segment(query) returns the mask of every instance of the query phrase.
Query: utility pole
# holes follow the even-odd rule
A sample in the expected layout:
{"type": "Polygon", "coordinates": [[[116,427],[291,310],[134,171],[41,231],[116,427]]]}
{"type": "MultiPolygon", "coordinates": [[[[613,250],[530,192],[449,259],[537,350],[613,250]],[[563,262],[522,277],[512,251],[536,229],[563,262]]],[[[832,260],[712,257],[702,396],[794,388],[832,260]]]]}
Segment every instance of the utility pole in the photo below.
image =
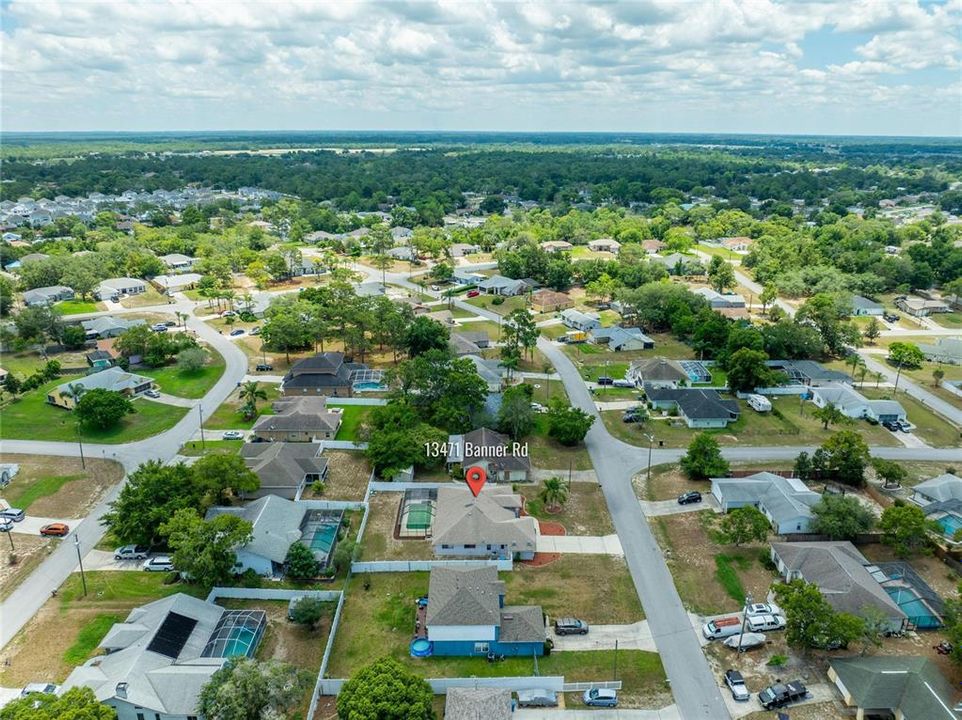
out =
{"type": "Polygon", "coordinates": [[[893,394],[897,393],[898,387],[902,366],[902,363],[903,362],[899,361],[898,366],[896,379],[894,387],[893,394]]]}
{"type": "Polygon", "coordinates": [[[653,434],[645,433],[645,437],[649,440],[649,449],[647,466],[646,483],[650,482],[650,478],[652,457],[652,449],[654,438],[653,434]]]}
{"type": "Polygon", "coordinates": [[[614,665],[613,670],[613,681],[617,681],[618,675],[617,669],[618,667],[618,641],[616,638],[614,649],[614,657],[613,661],[614,665]]]}
{"type": "Polygon", "coordinates": [[[75,428],[78,440],[82,469],[85,469],[85,461],[83,449],[81,432],[80,427],[80,422],[75,422],[75,428]]]}
{"type": "Polygon", "coordinates": [[[206,450],[205,442],[205,438],[203,428],[203,420],[202,405],[198,403],[198,408],[200,420],[200,431],[202,446],[202,450],[206,450]]]}
{"type": "Polygon", "coordinates": [[[12,537],[12,528],[5,531],[9,541],[11,548],[11,553],[15,553],[16,549],[12,537]]]}
{"type": "Polygon", "coordinates": [[[743,616],[738,643],[736,650],[740,652],[743,641],[743,637],[745,632],[745,628],[747,621],[747,609],[753,602],[753,595],[748,591],[745,596],[745,604],[743,608],[743,616]]]}
{"type": "Polygon", "coordinates": [[[88,594],[83,565],[79,538],[75,530],[74,538],[74,542],[77,554],[81,577],[82,579],[83,590],[84,598],[88,594]]]}

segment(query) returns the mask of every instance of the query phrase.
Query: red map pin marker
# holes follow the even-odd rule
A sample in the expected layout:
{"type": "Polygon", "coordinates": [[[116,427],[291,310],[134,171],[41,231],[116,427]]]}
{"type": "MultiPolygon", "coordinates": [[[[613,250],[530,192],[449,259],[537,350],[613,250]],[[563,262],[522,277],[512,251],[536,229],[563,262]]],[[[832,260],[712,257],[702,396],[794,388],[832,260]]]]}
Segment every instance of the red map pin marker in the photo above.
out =
{"type": "Polygon", "coordinates": [[[483,468],[475,466],[470,468],[466,471],[465,478],[467,484],[475,497],[478,496],[486,481],[486,473],[483,468]]]}

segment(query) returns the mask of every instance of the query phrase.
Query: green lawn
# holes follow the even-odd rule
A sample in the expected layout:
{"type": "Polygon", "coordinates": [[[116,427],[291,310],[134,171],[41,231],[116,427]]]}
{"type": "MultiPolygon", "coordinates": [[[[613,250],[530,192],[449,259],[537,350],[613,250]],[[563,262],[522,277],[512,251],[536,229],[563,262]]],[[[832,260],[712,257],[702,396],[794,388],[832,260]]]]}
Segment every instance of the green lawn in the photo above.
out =
{"type": "MultiPolygon", "coordinates": [[[[77,440],[76,426],[70,411],[46,403],[47,393],[66,380],[60,378],[24,395],[15,401],[8,402],[2,409],[3,420],[0,424],[0,437],[7,439],[19,439],[72,442],[77,440]]],[[[116,426],[107,430],[83,429],[82,440],[86,442],[114,444],[132,442],[156,435],[174,426],[186,413],[188,409],[139,399],[133,403],[136,413],[129,415],[116,426]]]]}
{"type": "Polygon", "coordinates": [[[213,454],[236,454],[240,448],[244,444],[244,440],[207,440],[202,444],[200,440],[192,440],[181,447],[179,454],[189,457],[194,457],[213,454]]]}
{"type": "Polygon", "coordinates": [[[457,331],[463,331],[484,332],[488,335],[489,339],[493,342],[497,341],[500,336],[500,332],[501,328],[497,322],[489,320],[481,320],[483,321],[467,322],[462,323],[452,330],[457,331]]]}
{"type": "Polygon", "coordinates": [[[88,594],[84,598],[82,581],[79,573],[72,573],[58,591],[57,595],[63,607],[73,602],[119,602],[134,601],[146,603],[179,592],[198,597],[206,597],[207,591],[199,586],[183,583],[164,584],[167,573],[132,571],[107,571],[89,571],[85,572],[88,594]]]}
{"type": "Polygon", "coordinates": [[[808,403],[800,404],[797,397],[772,397],[773,413],[756,413],[740,400],[741,416],[724,429],[689,429],[681,419],[653,419],[660,416],[661,411],[652,411],[653,417],[641,427],[621,422],[622,411],[603,411],[602,416],[609,431],[618,438],[635,445],[647,446],[648,442],[641,433],[652,433],[655,437],[657,447],[660,442],[666,447],[686,447],[694,436],[700,432],[709,432],[724,446],[818,445],[839,429],[853,429],[859,431],[869,445],[898,446],[898,440],[883,428],[861,421],[832,426],[826,431],[820,422],[811,415],[815,405],[808,403]]]}
{"type": "Polygon", "coordinates": [[[614,361],[628,363],[633,360],[642,358],[663,357],[674,359],[694,359],[694,352],[690,347],[668,334],[651,334],[652,338],[655,342],[655,348],[647,350],[633,350],[614,353],[604,347],[587,343],[565,345],[562,350],[574,361],[583,366],[602,365],[607,361],[614,361]]]}
{"type": "Polygon", "coordinates": [[[528,443],[529,457],[533,466],[545,469],[566,469],[570,466],[573,470],[589,470],[593,467],[587,450],[583,444],[572,447],[566,447],[547,436],[547,418],[545,414],[538,414],[536,418],[536,428],[534,432],[523,440],[528,443]]]}
{"type": "Polygon", "coordinates": [[[223,359],[218,352],[208,351],[209,360],[206,366],[192,373],[181,369],[176,364],[160,368],[136,371],[140,374],[153,378],[162,392],[179,397],[190,398],[200,398],[204,396],[223,374],[225,367],[223,359]]]}
{"type": "Polygon", "coordinates": [[[546,338],[554,340],[564,336],[568,330],[568,328],[562,324],[558,324],[543,326],[539,328],[540,334],[546,338]]]}
{"type": "Polygon", "coordinates": [[[64,652],[63,657],[64,662],[71,665],[80,665],[92,656],[102,640],[113,625],[123,621],[125,617],[110,613],[103,613],[96,616],[82,628],[74,643],[64,652]]]}
{"type": "Polygon", "coordinates": [[[962,431],[913,398],[901,392],[895,396],[891,388],[866,388],[861,391],[866,397],[874,399],[895,399],[905,408],[909,422],[917,427],[913,432],[929,443],[939,447],[957,447],[962,446],[962,431]]]}
{"type": "Polygon", "coordinates": [[[4,496],[11,506],[27,510],[33,502],[41,498],[55,494],[63,485],[71,481],[84,479],[87,475],[51,476],[40,477],[28,484],[16,483],[4,491],[4,496]]]}
{"type": "Polygon", "coordinates": [[[482,294],[476,297],[466,299],[465,302],[471,305],[482,308],[503,316],[510,314],[513,310],[526,307],[526,297],[521,295],[517,296],[503,298],[504,302],[500,304],[494,304],[494,300],[500,296],[482,294]]]}
{"type": "Polygon", "coordinates": [[[614,358],[619,356],[611,352],[609,360],[596,365],[587,365],[580,370],[583,378],[590,381],[597,381],[599,377],[605,376],[620,380],[624,378],[629,366],[629,362],[616,361],[614,358]]]}
{"type": "Polygon", "coordinates": [[[931,316],[931,319],[943,327],[951,329],[962,329],[962,312],[953,312],[949,313],[940,313],[931,316]]]}
{"type": "Polygon", "coordinates": [[[335,438],[337,440],[353,441],[357,439],[357,433],[360,427],[376,406],[358,405],[341,405],[334,403],[329,403],[327,406],[331,408],[338,407],[342,409],[342,421],[335,438]]]}
{"type": "Polygon", "coordinates": [[[533,389],[532,401],[547,406],[550,400],[554,398],[561,398],[566,404],[570,403],[563,383],[560,379],[542,378],[529,378],[523,378],[523,383],[532,387],[533,389]]]}
{"type": "Polygon", "coordinates": [[[102,303],[77,299],[65,300],[57,303],[52,306],[53,311],[61,316],[92,313],[105,310],[106,306],[102,303]]]}
{"type": "Polygon", "coordinates": [[[250,429],[260,415],[273,414],[271,403],[280,397],[279,385],[275,383],[260,383],[260,388],[266,391],[267,400],[258,400],[258,417],[247,419],[240,412],[241,403],[239,399],[239,390],[235,390],[214,412],[205,417],[204,427],[211,429],[250,429]]]}
{"type": "MultiPolygon", "coordinates": [[[[534,674],[534,660],[529,658],[510,658],[498,663],[489,663],[483,658],[437,657],[418,659],[410,657],[408,646],[413,633],[415,600],[428,592],[428,573],[389,573],[355,577],[350,584],[327,675],[331,677],[348,677],[358,668],[382,656],[391,656],[424,677],[490,677],[534,674]]],[[[606,680],[612,677],[615,651],[586,651],[582,652],[558,652],[538,659],[538,669],[541,675],[563,675],[570,681],[606,680]]],[[[663,689],[664,672],[657,654],[630,650],[618,652],[618,678],[623,681],[626,694],[663,689]]],[[[523,602],[508,588],[507,602],[523,602]]],[[[509,578],[513,573],[504,573],[502,577],[509,578]]]]}

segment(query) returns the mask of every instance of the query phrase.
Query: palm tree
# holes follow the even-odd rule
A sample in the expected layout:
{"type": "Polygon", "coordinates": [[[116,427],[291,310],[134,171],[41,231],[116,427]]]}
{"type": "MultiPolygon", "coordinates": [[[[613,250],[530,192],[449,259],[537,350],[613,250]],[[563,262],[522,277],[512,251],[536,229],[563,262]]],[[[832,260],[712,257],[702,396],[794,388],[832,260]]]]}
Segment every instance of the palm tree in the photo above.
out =
{"type": "Polygon", "coordinates": [[[73,406],[75,408],[81,397],[86,391],[86,389],[82,383],[71,383],[67,385],[66,390],[60,393],[61,397],[65,397],[71,399],[73,406]]]}
{"type": "Polygon", "coordinates": [[[560,511],[569,498],[569,489],[566,483],[559,476],[554,476],[545,480],[543,489],[538,495],[548,510],[560,511]]]}
{"type": "Polygon", "coordinates": [[[550,402],[550,375],[553,370],[553,365],[549,362],[545,362],[542,366],[542,371],[545,376],[546,382],[546,403],[550,402]]]}
{"type": "Polygon", "coordinates": [[[182,328],[185,329],[186,327],[186,319],[188,318],[188,314],[180,311],[175,311],[176,316],[181,323],[182,328]]]}
{"type": "Polygon", "coordinates": [[[881,372],[876,372],[875,375],[876,386],[874,387],[878,388],[881,381],[884,377],[884,374],[881,372]]]}
{"type": "Polygon", "coordinates": [[[260,388],[256,381],[248,381],[242,385],[239,394],[239,399],[243,401],[242,410],[245,419],[250,419],[256,416],[257,412],[257,400],[267,400],[267,394],[266,390],[260,388]]]}
{"type": "Polygon", "coordinates": [[[245,311],[251,312],[253,305],[254,298],[251,293],[248,292],[243,295],[242,300],[245,307],[245,311]]]}

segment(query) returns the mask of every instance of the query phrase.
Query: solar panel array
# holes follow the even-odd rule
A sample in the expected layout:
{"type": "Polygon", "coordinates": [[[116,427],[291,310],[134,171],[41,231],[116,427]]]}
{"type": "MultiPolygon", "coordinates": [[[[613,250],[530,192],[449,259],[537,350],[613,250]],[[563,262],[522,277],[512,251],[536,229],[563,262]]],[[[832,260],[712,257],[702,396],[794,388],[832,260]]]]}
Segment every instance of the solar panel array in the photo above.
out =
{"type": "Polygon", "coordinates": [[[174,612],[169,612],[147,647],[147,651],[152,651],[173,659],[177,659],[197,623],[197,620],[174,612]]]}

